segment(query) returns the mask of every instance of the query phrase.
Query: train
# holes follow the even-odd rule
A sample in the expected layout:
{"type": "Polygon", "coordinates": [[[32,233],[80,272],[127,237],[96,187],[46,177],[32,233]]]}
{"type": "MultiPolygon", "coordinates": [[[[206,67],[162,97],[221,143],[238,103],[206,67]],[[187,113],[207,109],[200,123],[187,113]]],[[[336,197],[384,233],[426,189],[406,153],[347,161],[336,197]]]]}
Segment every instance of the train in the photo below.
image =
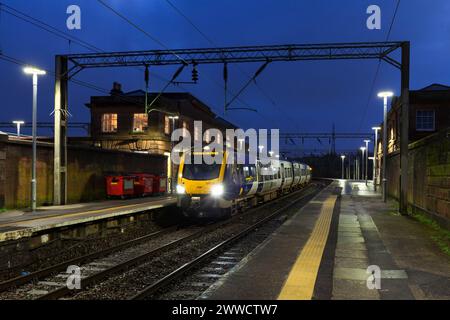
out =
{"type": "MultiPolygon", "coordinates": [[[[208,164],[203,161],[198,164],[194,163],[194,152],[188,151],[181,156],[179,167],[176,187],[177,199],[177,205],[182,211],[185,216],[192,218],[226,218],[246,209],[274,199],[304,187],[310,183],[312,175],[312,169],[309,165],[293,161],[274,159],[267,161],[262,161],[258,158],[251,164],[248,158],[243,164],[238,164],[235,152],[227,154],[224,150],[221,155],[222,161],[218,163],[208,164]],[[190,161],[186,161],[187,157],[191,157],[190,161]]],[[[199,156],[212,155],[209,151],[196,152],[199,156]]]]}

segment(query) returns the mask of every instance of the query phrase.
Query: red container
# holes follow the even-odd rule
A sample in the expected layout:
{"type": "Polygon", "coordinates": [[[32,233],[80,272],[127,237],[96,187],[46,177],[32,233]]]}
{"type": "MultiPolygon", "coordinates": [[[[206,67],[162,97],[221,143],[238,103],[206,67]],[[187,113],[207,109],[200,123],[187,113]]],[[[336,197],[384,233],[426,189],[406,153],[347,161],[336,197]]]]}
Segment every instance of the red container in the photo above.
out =
{"type": "Polygon", "coordinates": [[[105,177],[106,179],[106,189],[108,197],[119,197],[124,198],[128,196],[133,196],[134,192],[134,182],[135,178],[133,176],[123,175],[110,175],[105,177]]]}
{"type": "Polygon", "coordinates": [[[149,195],[153,193],[153,184],[154,184],[152,175],[143,173],[136,173],[138,174],[133,174],[135,178],[134,179],[134,195],[137,196],[144,196],[149,195]]]}
{"type": "Polygon", "coordinates": [[[162,194],[166,192],[167,190],[167,178],[165,177],[160,176],[156,175],[153,175],[153,194],[162,194]]]}

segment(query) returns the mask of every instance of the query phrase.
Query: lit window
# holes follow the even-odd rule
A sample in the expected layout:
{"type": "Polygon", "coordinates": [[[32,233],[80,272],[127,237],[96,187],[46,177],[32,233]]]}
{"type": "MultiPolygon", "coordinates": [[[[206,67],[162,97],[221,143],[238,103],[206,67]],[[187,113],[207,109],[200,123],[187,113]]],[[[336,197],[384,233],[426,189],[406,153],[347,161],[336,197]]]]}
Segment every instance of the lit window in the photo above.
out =
{"type": "Polygon", "coordinates": [[[168,116],[165,116],[164,119],[164,133],[166,134],[170,134],[170,120],[168,116]]]}
{"type": "Polygon", "coordinates": [[[210,130],[206,130],[205,133],[205,140],[208,144],[209,143],[211,139],[210,134],[210,130]]]}
{"type": "Polygon", "coordinates": [[[416,113],[416,130],[419,131],[434,131],[435,129],[435,113],[433,110],[427,111],[429,110],[418,110],[416,113]]]}
{"type": "Polygon", "coordinates": [[[103,114],[102,117],[102,132],[109,133],[113,132],[117,132],[117,114],[109,113],[111,114],[103,114]]]}
{"type": "Polygon", "coordinates": [[[140,113],[138,114],[134,114],[133,123],[133,131],[136,132],[143,132],[148,126],[148,115],[145,113],[140,113]]]}

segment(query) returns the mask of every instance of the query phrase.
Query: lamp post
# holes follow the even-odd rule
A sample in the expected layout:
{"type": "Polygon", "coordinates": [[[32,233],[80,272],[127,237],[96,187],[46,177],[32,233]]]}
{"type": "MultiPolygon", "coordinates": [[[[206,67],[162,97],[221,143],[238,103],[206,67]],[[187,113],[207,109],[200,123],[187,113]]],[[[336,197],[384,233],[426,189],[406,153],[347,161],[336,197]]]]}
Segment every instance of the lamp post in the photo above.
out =
{"type": "MultiPolygon", "coordinates": [[[[170,178],[170,193],[174,194],[174,175],[175,175],[173,162],[173,158],[171,156],[171,162],[170,169],[171,167],[170,178]]],[[[172,115],[167,117],[171,120],[172,120],[172,133],[174,132],[175,128],[175,121],[180,117],[176,115],[172,115]]],[[[173,151],[174,147],[174,143],[172,139],[171,140],[171,151],[173,151]]]]}
{"type": "Polygon", "coordinates": [[[364,179],[364,171],[365,153],[366,148],[364,147],[360,147],[361,153],[362,151],[361,166],[361,178],[364,179]]]}
{"type": "Polygon", "coordinates": [[[32,119],[32,166],[31,189],[31,208],[33,212],[36,210],[36,204],[37,200],[36,193],[36,187],[37,183],[36,178],[36,155],[37,147],[36,138],[37,116],[37,93],[38,79],[38,75],[45,75],[46,73],[45,71],[32,67],[25,67],[23,70],[25,74],[32,75],[33,83],[33,96],[32,119]]]}
{"type": "Polygon", "coordinates": [[[346,156],[345,155],[341,155],[342,163],[342,179],[343,179],[345,178],[344,173],[344,161],[346,156]]]}
{"type": "MultiPolygon", "coordinates": [[[[368,158],[368,159],[373,161],[373,166],[375,166],[375,156],[371,157],[368,158]]],[[[375,188],[375,183],[374,185],[374,190],[375,188]]]]}
{"type": "Polygon", "coordinates": [[[368,161],[369,149],[368,145],[370,141],[371,140],[364,140],[365,144],[365,148],[367,148],[364,150],[367,150],[365,160],[365,182],[367,186],[368,178],[368,161]]]}
{"type": "Polygon", "coordinates": [[[385,91],[384,92],[380,92],[378,93],[378,97],[383,98],[383,137],[382,141],[383,145],[383,149],[382,178],[382,196],[383,202],[387,202],[387,184],[386,173],[387,151],[387,101],[388,97],[392,97],[393,96],[393,92],[385,91]]]}
{"type": "Polygon", "coordinates": [[[17,130],[17,137],[20,137],[20,131],[21,125],[25,123],[24,121],[16,120],[11,122],[14,124],[16,124],[17,130]]]}
{"type": "Polygon", "coordinates": [[[377,157],[378,149],[377,151],[378,145],[378,131],[382,129],[379,127],[372,127],[372,131],[373,129],[375,132],[374,151],[374,155],[373,176],[374,191],[376,191],[377,187],[376,188],[377,180],[376,178],[377,174],[377,157]]]}

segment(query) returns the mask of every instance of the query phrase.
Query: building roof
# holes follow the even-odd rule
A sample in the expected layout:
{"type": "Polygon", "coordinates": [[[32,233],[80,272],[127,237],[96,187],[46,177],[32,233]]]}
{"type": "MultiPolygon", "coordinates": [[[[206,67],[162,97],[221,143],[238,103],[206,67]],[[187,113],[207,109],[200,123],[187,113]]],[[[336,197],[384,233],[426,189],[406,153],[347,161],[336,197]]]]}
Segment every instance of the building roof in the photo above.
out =
{"type": "Polygon", "coordinates": [[[450,86],[443,85],[441,84],[434,83],[417,91],[448,91],[450,90],[450,86]]]}
{"type": "MultiPolygon", "coordinates": [[[[90,103],[85,104],[88,108],[92,108],[92,104],[99,104],[108,106],[111,103],[123,102],[126,106],[128,104],[133,107],[137,103],[142,104],[145,96],[145,91],[140,89],[126,92],[122,92],[120,83],[115,82],[111,91],[111,95],[99,96],[92,96],[90,103]]],[[[161,98],[169,100],[187,100],[195,108],[207,114],[214,119],[217,124],[223,128],[236,128],[238,127],[221,117],[217,116],[211,109],[210,107],[189,92],[180,91],[176,92],[165,92],[161,94],[161,98]]],[[[151,100],[161,93],[157,92],[148,92],[148,98],[150,102],[151,100]]]]}
{"type": "Polygon", "coordinates": [[[235,125],[221,117],[217,116],[216,115],[215,121],[219,124],[223,126],[224,128],[237,129],[237,127],[235,125]]]}

